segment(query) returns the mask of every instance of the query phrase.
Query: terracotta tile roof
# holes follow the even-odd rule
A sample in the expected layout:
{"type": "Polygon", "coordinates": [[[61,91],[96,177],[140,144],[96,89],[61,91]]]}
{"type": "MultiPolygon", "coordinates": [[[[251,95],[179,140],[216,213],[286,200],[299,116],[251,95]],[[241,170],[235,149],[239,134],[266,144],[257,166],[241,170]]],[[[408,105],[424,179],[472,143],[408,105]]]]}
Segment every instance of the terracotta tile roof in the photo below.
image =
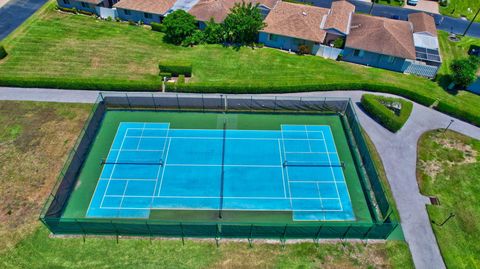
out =
{"type": "Polygon", "coordinates": [[[353,14],[351,24],[350,33],[347,37],[346,42],[346,47],[358,49],[409,59],[416,59],[415,46],[414,48],[412,26],[409,22],[384,18],[358,14],[353,14]]]}
{"type": "Polygon", "coordinates": [[[92,4],[97,5],[103,1],[104,0],[79,0],[79,2],[82,2],[92,4]]]}
{"type": "Polygon", "coordinates": [[[327,17],[325,24],[323,28],[326,29],[334,29],[342,33],[347,34],[349,33],[349,25],[351,16],[355,10],[355,6],[347,1],[345,0],[336,1],[332,2],[332,4],[329,15],[327,17]]]}
{"type": "Polygon", "coordinates": [[[276,6],[272,9],[264,21],[268,25],[261,31],[263,32],[292,37],[317,42],[323,42],[327,32],[321,28],[323,18],[327,15],[329,10],[324,8],[286,2],[278,2],[276,6]]]}
{"type": "MultiPolygon", "coordinates": [[[[201,0],[189,10],[189,13],[196,17],[198,21],[208,21],[212,18],[217,22],[222,22],[227,16],[230,12],[231,8],[233,8],[236,3],[242,3],[242,0],[201,0]]],[[[269,8],[272,9],[279,0],[245,0],[243,2],[263,5],[269,8]]]]}
{"type": "Polygon", "coordinates": [[[118,8],[138,11],[155,14],[163,15],[175,4],[176,0],[122,0],[113,6],[118,8]]]}
{"type": "Polygon", "coordinates": [[[426,32],[432,35],[433,36],[437,36],[437,31],[434,19],[432,16],[427,14],[423,12],[418,12],[420,13],[416,13],[410,14],[408,16],[408,21],[410,21],[413,25],[413,29],[414,33],[421,32],[426,32]]]}

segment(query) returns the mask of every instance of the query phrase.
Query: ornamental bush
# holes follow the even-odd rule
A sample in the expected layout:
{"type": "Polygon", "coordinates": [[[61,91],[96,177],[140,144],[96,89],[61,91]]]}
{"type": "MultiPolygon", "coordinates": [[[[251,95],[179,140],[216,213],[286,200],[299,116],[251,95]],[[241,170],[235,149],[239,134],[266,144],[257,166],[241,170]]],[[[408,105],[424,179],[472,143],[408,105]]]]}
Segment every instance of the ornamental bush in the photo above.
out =
{"type": "Polygon", "coordinates": [[[392,132],[396,132],[401,129],[408,119],[412,111],[413,107],[413,103],[404,99],[387,97],[369,94],[363,94],[361,101],[362,106],[369,116],[373,118],[383,126],[392,132]]]}

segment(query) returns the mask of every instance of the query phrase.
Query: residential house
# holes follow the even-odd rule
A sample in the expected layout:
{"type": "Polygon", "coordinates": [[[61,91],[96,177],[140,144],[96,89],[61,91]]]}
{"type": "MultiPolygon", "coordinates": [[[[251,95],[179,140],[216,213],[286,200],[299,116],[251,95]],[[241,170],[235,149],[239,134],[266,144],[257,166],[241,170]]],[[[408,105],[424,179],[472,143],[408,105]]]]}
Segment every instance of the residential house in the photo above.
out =
{"type": "Polygon", "coordinates": [[[155,22],[160,23],[165,16],[166,16],[178,0],[122,0],[113,6],[117,9],[117,14],[119,18],[126,21],[141,22],[148,24],[155,22]]]}
{"type": "Polygon", "coordinates": [[[110,8],[119,0],[57,0],[57,2],[60,7],[69,8],[74,8],[78,10],[81,10],[93,13],[97,13],[97,8],[100,7],[110,8]]]}
{"type": "Polygon", "coordinates": [[[414,74],[432,78],[435,76],[441,64],[441,59],[439,55],[439,48],[435,23],[432,17],[424,13],[409,14],[409,21],[403,21],[358,14],[353,15],[352,21],[350,27],[350,33],[346,39],[345,48],[343,52],[343,60],[350,62],[401,72],[414,74]]]}
{"type": "Polygon", "coordinates": [[[325,47],[339,38],[343,38],[350,33],[350,22],[355,9],[353,5],[346,1],[337,1],[332,3],[332,8],[330,9],[287,2],[278,2],[265,19],[266,27],[259,33],[259,42],[263,43],[267,46],[292,51],[299,51],[300,46],[307,47],[310,52],[315,55],[323,54],[325,47]]]}
{"type": "MultiPolygon", "coordinates": [[[[191,15],[195,16],[199,24],[200,29],[204,29],[206,25],[205,23],[212,19],[216,22],[219,23],[223,22],[232,9],[236,3],[242,3],[242,0],[200,0],[188,11],[191,15]]],[[[258,4],[258,7],[262,15],[265,17],[276,4],[280,0],[244,0],[243,2],[247,3],[258,4]]]]}
{"type": "Polygon", "coordinates": [[[415,60],[416,58],[413,36],[413,32],[411,22],[390,19],[360,14],[353,14],[350,28],[350,32],[346,39],[345,47],[342,60],[350,62],[386,69],[400,72],[404,72],[404,65],[407,60],[415,60]]]}

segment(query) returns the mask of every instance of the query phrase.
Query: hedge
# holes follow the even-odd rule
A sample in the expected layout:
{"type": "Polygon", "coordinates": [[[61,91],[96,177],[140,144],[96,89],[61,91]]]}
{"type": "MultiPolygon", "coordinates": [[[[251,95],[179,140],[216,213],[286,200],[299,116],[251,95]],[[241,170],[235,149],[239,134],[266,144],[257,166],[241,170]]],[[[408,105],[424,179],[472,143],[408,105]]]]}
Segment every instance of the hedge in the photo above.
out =
{"type": "MultiPolygon", "coordinates": [[[[245,86],[228,84],[230,85],[194,83],[188,83],[186,84],[177,86],[175,91],[184,92],[209,93],[253,94],[260,93],[286,93],[297,92],[322,91],[345,90],[359,90],[375,92],[382,92],[389,93],[401,96],[426,106],[430,106],[437,100],[432,97],[420,94],[414,91],[408,91],[402,88],[389,85],[384,85],[364,83],[343,83],[327,84],[287,85],[275,86],[267,85],[247,85],[245,86]]],[[[174,88],[166,89],[170,91],[174,91],[174,88]]]]}
{"type": "Polygon", "coordinates": [[[173,76],[185,75],[186,77],[190,77],[192,73],[192,67],[191,63],[187,62],[171,61],[164,61],[159,63],[159,68],[161,73],[172,73],[173,76]]]}
{"type": "Polygon", "coordinates": [[[439,101],[435,109],[439,111],[452,116],[458,118],[475,125],[480,127],[480,115],[476,114],[473,114],[467,111],[461,109],[457,106],[454,106],[443,101],[439,101]]]}
{"type": "Polygon", "coordinates": [[[58,9],[64,12],[72,13],[77,14],[77,9],[73,8],[68,8],[57,6],[58,9]]]}
{"type": "Polygon", "coordinates": [[[115,80],[113,81],[107,80],[76,78],[33,78],[11,77],[0,77],[0,86],[31,88],[44,88],[67,89],[93,90],[106,91],[157,91],[161,90],[161,80],[153,81],[142,81],[120,80],[115,80]]]}
{"type": "Polygon", "coordinates": [[[383,126],[392,132],[396,132],[402,128],[405,123],[408,119],[412,111],[413,107],[413,103],[399,98],[395,98],[380,96],[369,94],[364,94],[361,99],[362,106],[368,115],[369,115],[383,126]],[[391,110],[385,106],[382,102],[397,102],[401,104],[401,108],[400,113],[398,116],[391,110]]]}
{"type": "Polygon", "coordinates": [[[0,60],[6,57],[8,54],[5,49],[3,45],[0,45],[0,60]]]}
{"type": "Polygon", "coordinates": [[[151,25],[152,31],[163,32],[164,30],[164,28],[162,24],[161,23],[157,23],[153,22],[149,25],[151,25]]]}
{"type": "Polygon", "coordinates": [[[185,75],[179,75],[178,77],[177,84],[184,84],[185,82],[185,75]]]}

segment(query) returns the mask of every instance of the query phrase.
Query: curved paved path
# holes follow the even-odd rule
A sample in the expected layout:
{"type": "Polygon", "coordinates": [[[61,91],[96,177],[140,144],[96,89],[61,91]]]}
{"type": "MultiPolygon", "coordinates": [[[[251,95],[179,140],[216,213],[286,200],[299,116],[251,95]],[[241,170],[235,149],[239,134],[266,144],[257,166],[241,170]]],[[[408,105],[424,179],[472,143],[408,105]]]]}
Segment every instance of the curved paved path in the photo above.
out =
{"type": "MultiPolygon", "coordinates": [[[[340,97],[349,97],[357,104],[356,109],[360,122],[374,143],[381,157],[400,215],[405,238],[409,245],[415,265],[418,269],[429,268],[437,269],[445,268],[436,240],[431,227],[425,205],[429,203],[428,199],[420,194],[416,179],[416,169],[417,143],[420,136],[426,131],[446,127],[452,119],[456,122],[452,124],[451,129],[480,140],[480,128],[474,126],[418,104],[414,104],[413,112],[409,120],[399,132],[393,134],[378,124],[357,107],[361,97],[366,92],[358,91],[335,91],[333,92],[319,92],[286,94],[292,96],[340,97]]],[[[95,91],[62,90],[48,89],[0,88],[0,100],[19,100],[65,102],[93,103],[96,99],[99,92],[95,91]]]]}

